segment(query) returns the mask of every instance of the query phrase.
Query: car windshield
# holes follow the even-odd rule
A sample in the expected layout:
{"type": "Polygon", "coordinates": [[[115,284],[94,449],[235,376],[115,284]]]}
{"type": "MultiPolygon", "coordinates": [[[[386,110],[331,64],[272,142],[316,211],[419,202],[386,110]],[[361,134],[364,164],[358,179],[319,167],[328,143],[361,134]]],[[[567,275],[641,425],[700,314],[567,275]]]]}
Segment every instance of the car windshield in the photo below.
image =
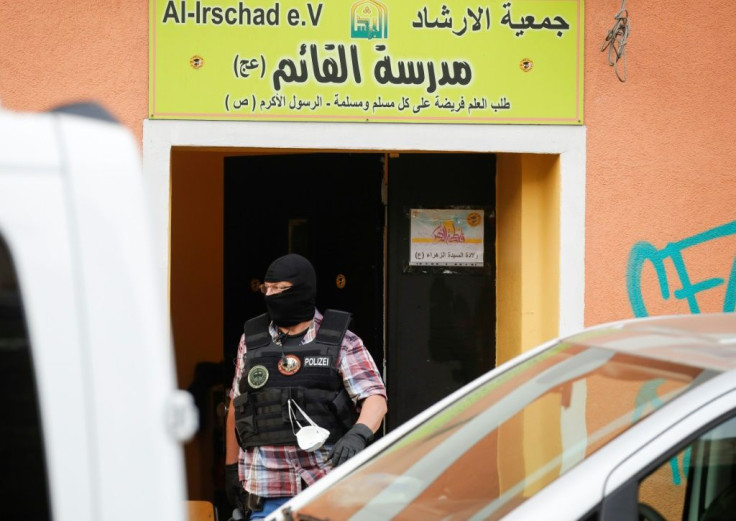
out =
{"type": "Polygon", "coordinates": [[[688,388],[698,384],[714,375],[712,371],[600,348],[561,343],[488,381],[423,423],[299,509],[297,519],[364,520],[386,519],[407,520],[498,519],[637,422],[688,388]]]}

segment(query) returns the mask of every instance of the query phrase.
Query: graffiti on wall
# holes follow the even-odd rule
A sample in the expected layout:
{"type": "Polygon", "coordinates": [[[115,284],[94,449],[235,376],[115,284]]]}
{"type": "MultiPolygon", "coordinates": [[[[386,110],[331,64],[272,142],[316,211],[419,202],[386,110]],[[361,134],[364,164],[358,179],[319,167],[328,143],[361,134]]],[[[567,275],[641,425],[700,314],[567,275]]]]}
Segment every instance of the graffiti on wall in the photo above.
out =
{"type": "Polygon", "coordinates": [[[683,254],[690,248],[706,248],[711,246],[715,240],[730,236],[736,236],[736,221],[710,229],[679,241],[667,244],[664,248],[658,249],[650,243],[644,241],[636,243],[632,248],[629,256],[627,270],[627,289],[629,301],[635,316],[642,317],[649,315],[642,291],[642,273],[646,263],[651,263],[655,273],[661,297],[667,301],[672,295],[676,299],[686,302],[691,313],[700,313],[701,309],[698,300],[698,294],[726,284],[722,311],[733,312],[736,307],[736,251],[734,254],[728,278],[714,277],[693,281],[683,254]],[[668,277],[666,266],[667,261],[674,267],[674,277],[668,277]]]}

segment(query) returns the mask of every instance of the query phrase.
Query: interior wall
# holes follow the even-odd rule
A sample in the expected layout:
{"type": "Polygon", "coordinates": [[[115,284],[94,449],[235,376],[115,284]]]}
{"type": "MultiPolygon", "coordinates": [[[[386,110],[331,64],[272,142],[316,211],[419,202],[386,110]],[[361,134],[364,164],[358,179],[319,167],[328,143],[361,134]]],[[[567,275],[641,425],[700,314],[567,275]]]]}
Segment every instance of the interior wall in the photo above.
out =
{"type": "MultiPolygon", "coordinates": [[[[559,335],[560,269],[560,156],[550,154],[498,154],[497,162],[497,364],[501,363],[559,335]]],[[[514,464],[502,465],[504,482],[515,476],[512,468],[521,460],[527,469],[539,468],[559,453],[562,442],[559,413],[559,397],[548,396],[525,411],[523,416],[501,431],[502,436],[516,435],[524,440],[522,453],[502,456],[505,460],[512,459],[514,464]],[[538,429],[543,424],[549,428],[538,429]]],[[[524,494],[533,494],[544,484],[540,481],[525,488],[524,494]]]]}
{"type": "Polygon", "coordinates": [[[548,154],[497,154],[497,200],[496,204],[497,246],[497,364],[501,364],[526,350],[558,336],[559,331],[560,273],[560,156],[548,154]]]}
{"type": "Polygon", "coordinates": [[[497,262],[496,285],[496,348],[497,366],[520,353],[522,330],[521,310],[522,306],[521,277],[522,251],[521,231],[522,227],[522,197],[521,156],[517,154],[497,154],[496,193],[496,256],[497,262]]]}
{"type": "Polygon", "coordinates": [[[522,238],[524,246],[522,312],[525,318],[521,345],[523,351],[558,336],[559,299],[560,239],[560,180],[559,155],[525,154],[522,157],[522,238]]]}
{"type": "Polygon", "coordinates": [[[188,148],[175,148],[171,152],[170,281],[170,301],[178,386],[186,389],[193,385],[198,392],[194,393],[200,407],[201,428],[195,438],[185,446],[189,499],[210,499],[213,487],[212,471],[214,463],[211,459],[215,433],[212,423],[214,418],[209,391],[213,375],[212,368],[199,372],[195,383],[195,366],[201,362],[219,363],[222,359],[223,347],[223,152],[188,148]]]}

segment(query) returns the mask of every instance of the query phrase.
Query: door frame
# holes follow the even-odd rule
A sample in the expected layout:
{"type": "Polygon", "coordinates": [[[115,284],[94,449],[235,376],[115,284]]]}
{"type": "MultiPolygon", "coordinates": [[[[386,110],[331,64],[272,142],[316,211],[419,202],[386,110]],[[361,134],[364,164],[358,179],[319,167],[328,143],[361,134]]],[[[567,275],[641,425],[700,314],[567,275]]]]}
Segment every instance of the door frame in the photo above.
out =
{"type": "Polygon", "coordinates": [[[156,263],[165,286],[161,288],[169,301],[171,185],[171,160],[173,147],[222,148],[247,149],[253,153],[263,150],[303,151],[428,152],[474,152],[524,154],[553,154],[559,156],[560,181],[559,298],[558,335],[566,335],[582,328],[584,323],[585,188],[586,128],[581,126],[505,125],[475,125],[351,123],[253,122],[150,120],[146,119],[143,128],[143,166],[144,180],[153,220],[156,263]]]}

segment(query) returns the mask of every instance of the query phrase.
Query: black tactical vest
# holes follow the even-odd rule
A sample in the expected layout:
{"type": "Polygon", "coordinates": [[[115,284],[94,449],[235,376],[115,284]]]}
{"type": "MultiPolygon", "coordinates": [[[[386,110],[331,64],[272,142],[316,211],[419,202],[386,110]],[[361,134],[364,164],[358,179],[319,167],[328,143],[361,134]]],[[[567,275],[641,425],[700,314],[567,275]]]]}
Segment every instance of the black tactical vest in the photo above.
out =
{"type": "MultiPolygon", "coordinates": [[[[239,383],[240,396],[234,399],[236,431],[240,446],[244,448],[265,445],[297,445],[294,430],[298,431],[299,426],[290,422],[288,411],[288,399],[294,400],[314,422],[331,432],[326,443],[334,443],[356,422],[357,414],[353,403],[344,387],[337,365],[338,354],[350,321],[350,314],[342,311],[326,310],[315,339],[307,344],[283,347],[273,342],[268,329],[270,318],[266,313],[247,321],[244,328],[247,351],[245,367],[239,383]]],[[[298,411],[294,410],[297,419],[302,426],[309,424],[298,411]]]]}

